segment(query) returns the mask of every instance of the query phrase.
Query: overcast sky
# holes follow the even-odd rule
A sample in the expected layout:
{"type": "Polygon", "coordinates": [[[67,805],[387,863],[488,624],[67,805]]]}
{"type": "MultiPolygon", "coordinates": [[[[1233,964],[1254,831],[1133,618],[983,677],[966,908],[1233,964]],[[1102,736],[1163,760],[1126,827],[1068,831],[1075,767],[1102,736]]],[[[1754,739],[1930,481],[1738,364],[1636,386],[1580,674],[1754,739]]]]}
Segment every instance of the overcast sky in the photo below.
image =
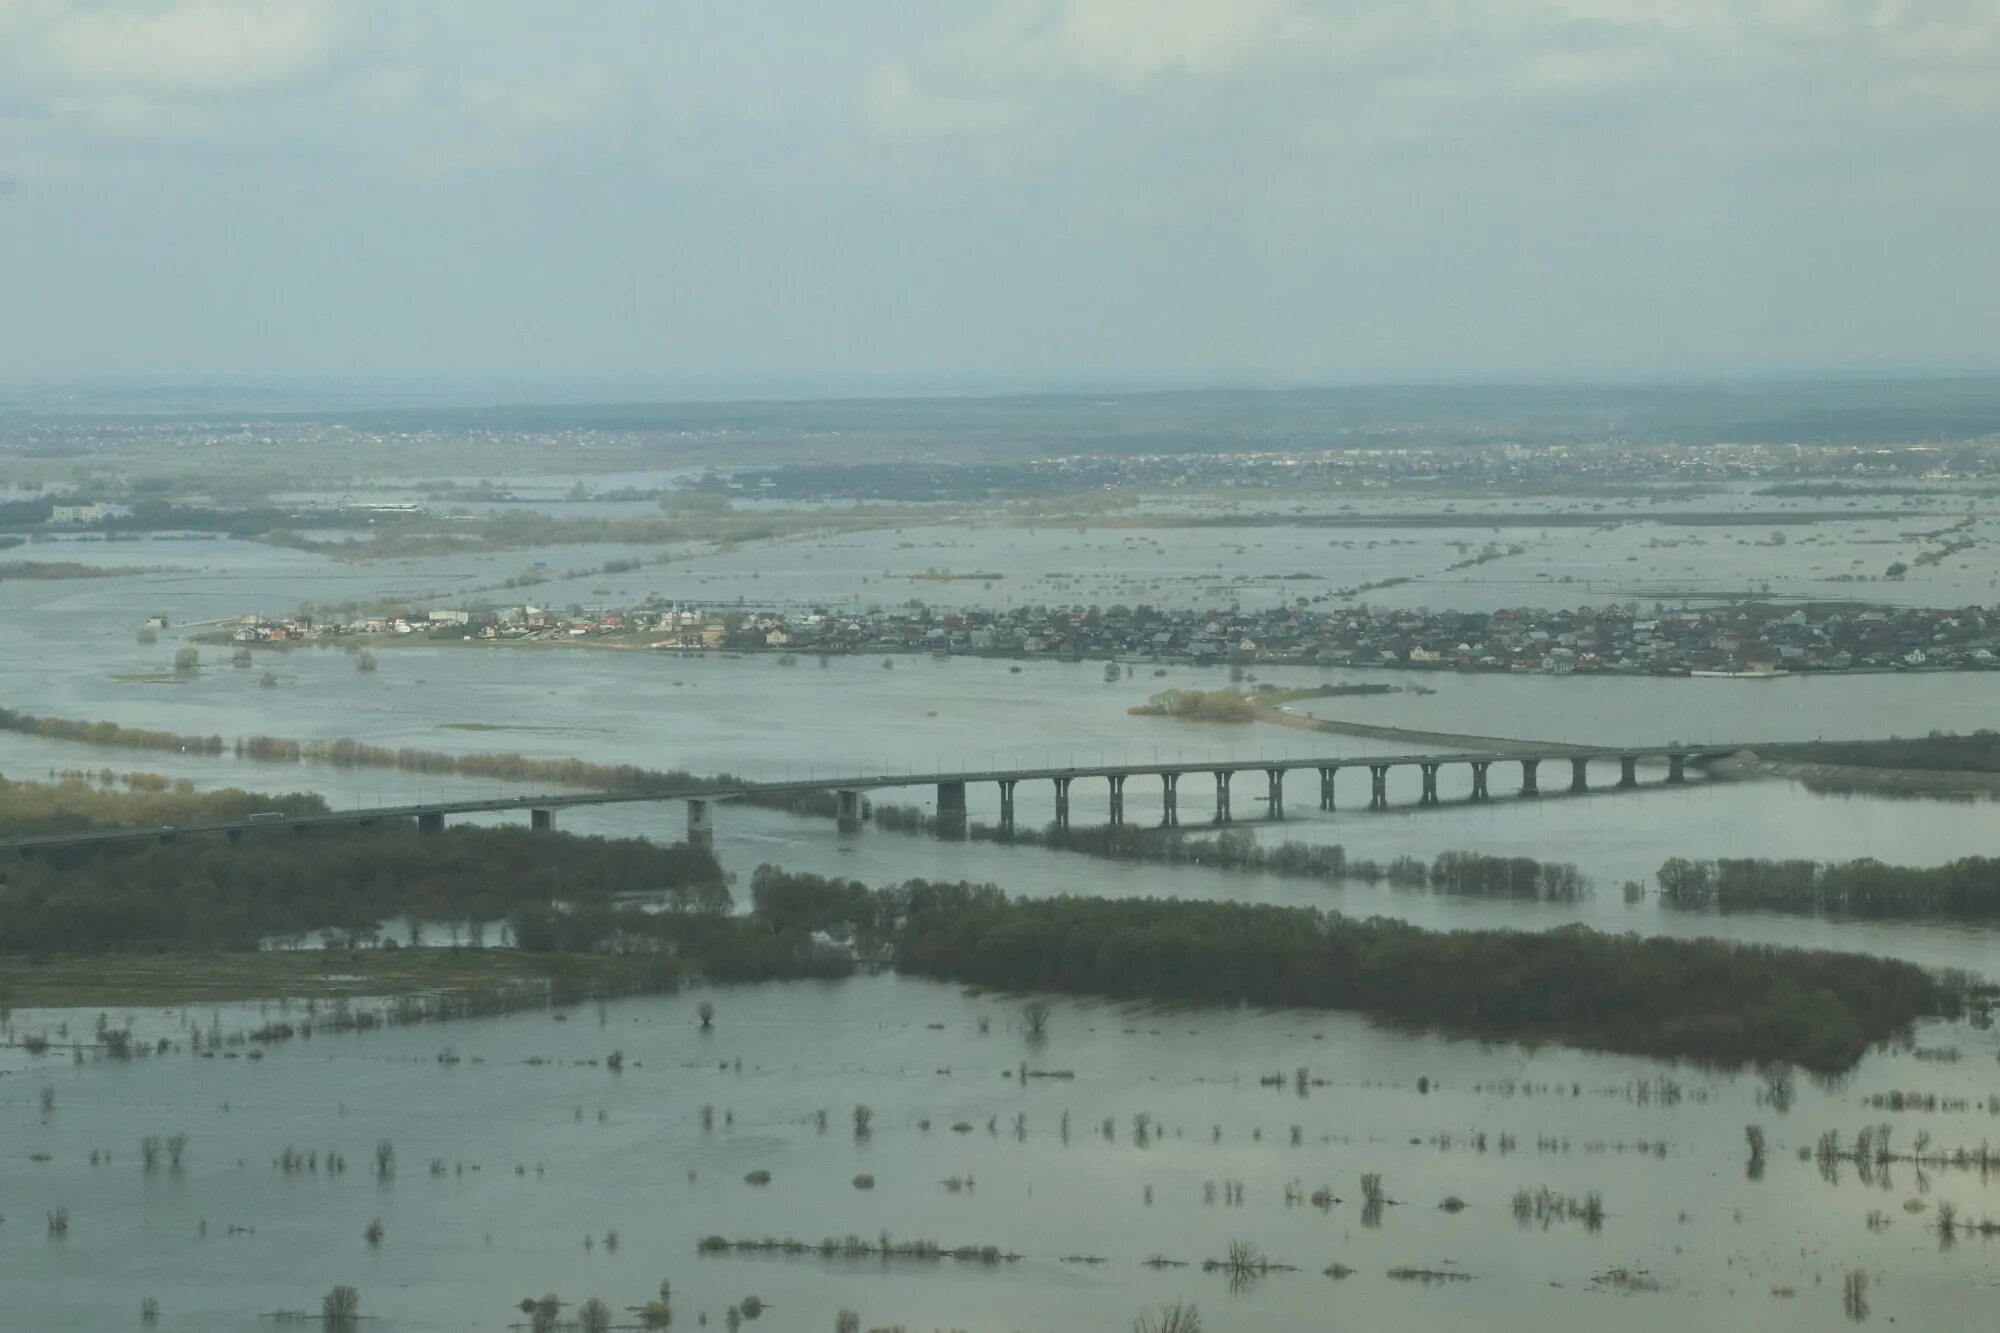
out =
{"type": "Polygon", "coordinates": [[[0,0],[0,377],[432,376],[990,384],[1638,377],[2000,369],[2000,0],[422,0],[0,0]]]}

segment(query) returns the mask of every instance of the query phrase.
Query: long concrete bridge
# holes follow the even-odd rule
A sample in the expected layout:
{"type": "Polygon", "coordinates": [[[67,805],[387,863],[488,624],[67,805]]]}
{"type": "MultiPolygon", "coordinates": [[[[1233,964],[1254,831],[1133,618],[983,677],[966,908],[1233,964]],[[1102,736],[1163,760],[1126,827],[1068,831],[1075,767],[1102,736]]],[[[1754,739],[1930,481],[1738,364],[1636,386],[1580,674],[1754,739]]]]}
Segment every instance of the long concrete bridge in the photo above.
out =
{"type": "Polygon", "coordinates": [[[1688,767],[1764,746],[1742,743],[1644,747],[1554,747],[1485,753],[1461,751],[1359,756],[862,774],[732,785],[462,799],[309,814],[258,813],[241,818],[170,826],[100,828],[0,839],[0,849],[27,855],[41,849],[100,846],[149,840],[170,842],[187,835],[218,834],[234,840],[256,830],[371,826],[413,820],[420,833],[438,833],[449,816],[527,810],[533,829],[552,829],[557,811],[568,807],[679,801],[687,806],[687,837],[692,841],[711,841],[714,804],[766,795],[832,792],[839,828],[854,831],[863,824],[865,791],[934,786],[938,831],[961,837],[967,828],[967,787],[991,782],[999,789],[999,827],[1009,833],[1015,828],[1015,793],[1021,782],[1053,784],[1055,824],[1069,827],[1071,787],[1078,780],[1107,783],[1110,824],[1125,824],[1125,785],[1135,778],[1159,783],[1162,828],[1181,826],[1181,785],[1186,778],[1206,779],[1213,791],[1212,825],[1236,823],[1232,802],[1239,778],[1262,779],[1265,789],[1249,798],[1264,805],[1262,820],[1284,820],[1286,776],[1317,773],[1319,810],[1335,810],[1335,775],[1345,768],[1370,772],[1369,810],[1388,809],[1388,776],[1396,768],[1414,768],[1422,775],[1418,806],[1438,806],[1438,772],[1452,765],[1470,769],[1472,804],[1492,800],[1492,769],[1518,770],[1517,798],[1534,798],[1542,792],[1540,767],[1568,765],[1567,792],[1591,791],[1591,766],[1617,764],[1616,788],[1637,788],[1641,763],[1665,763],[1664,786],[1684,784],[1688,767]]]}

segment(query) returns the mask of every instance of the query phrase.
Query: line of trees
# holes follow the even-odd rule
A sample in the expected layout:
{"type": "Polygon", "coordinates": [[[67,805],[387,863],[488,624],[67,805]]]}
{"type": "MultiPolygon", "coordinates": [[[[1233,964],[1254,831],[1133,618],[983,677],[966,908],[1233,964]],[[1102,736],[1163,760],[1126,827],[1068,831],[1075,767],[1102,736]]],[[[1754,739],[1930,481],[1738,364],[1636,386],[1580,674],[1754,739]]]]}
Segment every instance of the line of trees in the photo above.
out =
{"type": "Polygon", "coordinates": [[[752,876],[750,913],[738,916],[709,849],[506,829],[458,828],[438,836],[361,832],[170,843],[122,855],[59,853],[9,866],[0,885],[0,953],[92,952],[128,948],[253,948],[268,937],[321,928],[366,933],[390,915],[430,921],[511,921],[521,949],[551,956],[655,959],[675,977],[694,972],[718,982],[847,975],[867,953],[882,953],[903,973],[1000,989],[1062,991],[1196,1003],[1342,1009],[1456,1033],[1730,1063],[1781,1061],[1833,1072],[1850,1067],[1875,1043],[1903,1034],[1915,1020],[1989,1003],[1994,989],[1895,960],[1720,942],[1604,935],[1587,930],[1434,932],[1392,920],[1354,920],[1322,911],[1216,902],[1074,897],[1013,901],[994,886],[916,881],[885,889],[762,867],[752,876]]]}
{"type": "Polygon", "coordinates": [[[39,717],[0,707],[0,730],[109,747],[215,754],[224,753],[225,744],[221,736],[185,735],[156,730],[128,727],[108,721],[89,721],[39,717]]]}
{"type": "MultiPolygon", "coordinates": [[[[699,775],[683,770],[654,770],[632,765],[606,765],[575,758],[538,758],[515,753],[465,753],[379,746],[352,739],[302,741],[297,739],[257,735],[226,742],[223,738],[126,727],[117,723],[41,717],[0,707],[0,730],[102,746],[234,756],[264,763],[309,763],[351,768],[363,767],[612,791],[728,789],[744,786],[748,780],[729,774],[699,775]]],[[[744,799],[764,807],[831,818],[836,815],[836,797],[830,792],[755,793],[744,799]]]]}
{"type": "Polygon", "coordinates": [[[2000,858],[1966,857],[1935,867],[1893,866],[1869,858],[1831,864],[1802,859],[1725,858],[1702,860],[1674,857],[1663,863],[1656,877],[1661,901],[1668,907],[1689,910],[1757,910],[1797,914],[1875,918],[1911,917],[1968,920],[2000,920],[2000,858]]]}
{"type": "Polygon", "coordinates": [[[456,923],[514,922],[517,935],[542,913],[587,923],[564,941],[603,944],[621,916],[722,915],[732,903],[720,866],[706,846],[556,835],[520,829],[462,827],[431,837],[407,831],[316,830],[303,839],[278,831],[237,841],[201,838],[125,851],[47,850],[8,866],[0,883],[0,954],[84,953],[137,948],[252,949],[267,939],[320,930],[371,936],[387,918],[456,923]],[[664,904],[666,912],[644,912],[623,902],[641,896],[664,904]]]}
{"type": "MultiPolygon", "coordinates": [[[[518,948],[558,963],[564,955],[596,976],[623,960],[656,958],[665,971],[643,974],[656,990],[693,973],[721,983],[849,975],[857,953],[814,932],[880,939],[875,894],[856,882],[836,886],[762,866],[753,879],[754,911],[739,916],[719,865],[708,846],[597,838],[511,828],[458,827],[430,837],[403,830],[316,829],[302,839],[278,829],[237,842],[203,837],[133,849],[45,849],[0,871],[0,955],[86,954],[130,950],[245,950],[319,930],[354,943],[376,940],[386,919],[416,922],[411,943],[421,940],[425,923],[463,927],[479,942],[488,924],[503,923],[518,948]]],[[[242,793],[210,795],[244,796],[255,810],[273,808],[278,798],[242,793]]],[[[145,797],[202,797],[170,790],[145,797]]]]}
{"type": "Polygon", "coordinates": [[[263,794],[232,788],[202,792],[185,780],[175,782],[153,774],[125,774],[123,790],[110,784],[118,780],[107,770],[96,785],[82,776],[66,775],[51,784],[0,779],[0,837],[51,834],[122,825],[188,824],[212,820],[240,819],[259,811],[282,811],[288,814],[323,814],[328,808],[323,798],[313,793],[263,794]]]}
{"type": "MultiPolygon", "coordinates": [[[[1179,835],[1128,825],[1017,828],[1013,833],[983,824],[970,827],[969,836],[983,840],[1023,842],[1111,859],[1261,872],[1287,877],[1429,890],[1441,894],[1573,903],[1591,894],[1590,881],[1575,864],[1461,851],[1443,852],[1429,862],[1407,854],[1386,862],[1349,856],[1343,846],[1290,840],[1269,845],[1244,829],[1232,829],[1207,837],[1179,835]]],[[[901,832],[929,832],[936,821],[917,807],[878,804],[873,807],[877,826],[901,832]]]]}
{"type": "Polygon", "coordinates": [[[1348,1009],[1469,1034],[1516,1040],[1550,1039],[1584,1047],[1728,1063],[1783,1061],[1832,1072],[1850,1067],[1874,1044],[1902,1034],[1915,1019],[1959,1012],[1968,984],[1898,960],[1697,940],[1602,935],[1577,926],[1544,933],[1501,931],[1433,932],[1390,920],[1357,921],[1314,910],[1211,902],[1067,897],[1017,902],[989,886],[911,885],[893,943],[897,970],[944,980],[1008,989],[1045,989],[1192,1002],[1348,1009]]]}
{"type": "Polygon", "coordinates": [[[1922,738],[1894,738],[1872,741],[1814,742],[1785,747],[1785,757],[1832,765],[1929,771],[2000,773],[2000,732],[1983,729],[1965,735],[1935,731],[1922,738]]]}

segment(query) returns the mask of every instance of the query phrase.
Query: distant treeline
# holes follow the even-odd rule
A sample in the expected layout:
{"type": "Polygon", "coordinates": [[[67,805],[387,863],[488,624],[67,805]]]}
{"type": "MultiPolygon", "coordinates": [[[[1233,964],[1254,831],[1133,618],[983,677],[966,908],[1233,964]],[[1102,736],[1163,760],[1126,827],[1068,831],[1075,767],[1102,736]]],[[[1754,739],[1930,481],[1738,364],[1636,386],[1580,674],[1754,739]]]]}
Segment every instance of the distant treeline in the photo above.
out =
{"type": "MultiPolygon", "coordinates": [[[[1241,870],[1330,882],[1380,883],[1453,895],[1572,902],[1590,895],[1590,883],[1575,864],[1457,851],[1442,852],[1429,862],[1407,854],[1387,862],[1349,857],[1342,845],[1287,841],[1268,846],[1246,830],[1232,829],[1207,837],[1172,834],[1133,825],[1074,827],[1018,828],[1010,835],[995,827],[975,823],[968,835],[979,840],[1021,842],[1111,859],[1241,870]]],[[[884,829],[908,832],[934,832],[937,821],[919,808],[877,803],[873,808],[875,822],[884,829]]]]}
{"type": "Polygon", "coordinates": [[[15,732],[102,746],[210,754],[222,754],[226,745],[220,736],[183,735],[155,730],[128,727],[115,723],[37,717],[0,707],[0,729],[15,732]]]}
{"type": "MultiPolygon", "coordinates": [[[[850,529],[872,525],[854,511],[797,515],[696,512],[640,518],[553,515],[524,509],[445,519],[421,515],[403,521],[390,530],[372,532],[357,540],[312,538],[286,528],[285,523],[270,524],[266,541],[300,550],[350,557],[386,558],[446,554],[474,545],[487,550],[569,544],[612,544],[655,545],[692,541],[745,542],[769,540],[801,531],[850,529]]],[[[309,518],[311,527],[323,527],[316,513],[309,518]]]]}
{"type": "Polygon", "coordinates": [[[574,922],[600,946],[615,941],[627,915],[725,914],[731,900],[718,864],[707,847],[576,837],[518,829],[461,827],[433,836],[382,830],[315,830],[304,838],[277,830],[236,841],[198,837],[133,850],[47,849],[9,864],[0,883],[0,954],[86,953],[137,948],[253,949],[263,940],[323,929],[367,938],[392,916],[424,922],[479,923],[513,920],[523,947],[559,947],[560,941],[529,937],[548,914],[574,922]],[[642,912],[621,901],[635,895],[663,901],[668,912],[642,912]]]}
{"type": "Polygon", "coordinates": [[[63,833],[119,825],[187,824],[244,818],[259,811],[280,811],[290,814],[323,814],[328,808],[323,798],[311,793],[261,794],[232,788],[201,792],[188,782],[171,783],[157,775],[126,774],[125,790],[93,785],[79,777],[67,777],[54,784],[0,780],[0,837],[63,833]]]}
{"type": "Polygon", "coordinates": [[[1957,1014],[1965,1000],[1965,983],[1895,960],[1698,940],[1607,936],[1577,926],[1544,933],[1497,931],[1435,933],[1392,920],[1355,921],[1315,910],[1197,901],[1077,898],[1011,900],[992,887],[910,884],[901,889],[893,958],[899,971],[961,983],[1017,990],[1045,989],[1190,1002],[1348,1009],[1467,1034],[1514,1040],[1555,1040],[1584,1047],[1722,1062],[1784,1061],[1822,1070],[1841,1070],[1921,1017],[1957,1014]]]}
{"type": "MultiPolygon", "coordinates": [[[[1869,482],[1857,483],[1838,481],[1811,482],[1800,481],[1776,483],[1757,488],[1751,494],[1758,497],[1783,498],[1836,498],[1850,496],[1898,495],[1911,496],[1939,494],[1944,488],[1932,486],[1920,486],[1889,482],[1869,482]]],[[[1975,489],[1971,494],[1988,495],[1993,493],[1990,487],[1975,489]]],[[[1968,492],[1960,491],[1954,493],[1962,495],[1968,492]]]]}
{"type": "Polygon", "coordinates": [[[97,565],[66,561],[0,561],[0,580],[16,579],[25,580],[59,580],[124,577],[150,573],[168,572],[165,566],[119,566],[97,565]]]}
{"type": "MultiPolygon", "coordinates": [[[[725,790],[743,787],[748,781],[729,774],[699,775],[683,770],[653,770],[631,765],[606,765],[573,758],[537,758],[514,753],[462,753],[378,746],[350,739],[304,741],[268,736],[241,737],[232,743],[217,735],[188,735],[126,727],[116,723],[40,717],[0,707],[0,730],[104,746],[218,755],[231,751],[238,757],[266,763],[313,763],[344,767],[378,768],[610,791],[672,791],[725,790]]],[[[743,799],[764,807],[831,818],[836,814],[836,797],[830,792],[752,793],[743,799]]]]}
{"type": "Polygon", "coordinates": [[[1982,729],[1968,734],[1933,732],[1921,738],[1842,742],[1814,742],[1784,747],[1782,757],[1832,765],[1936,771],[2000,773],[2000,732],[1982,729]]]}
{"type": "MultiPolygon", "coordinates": [[[[366,527],[378,522],[382,516],[360,509],[319,508],[306,513],[269,507],[224,508],[178,505],[155,498],[133,502],[126,513],[109,513],[83,530],[95,534],[164,531],[200,531],[249,538],[308,518],[314,527],[366,527]]],[[[43,496],[39,498],[0,502],[0,527],[19,528],[47,524],[56,504],[82,503],[78,497],[43,496]]]]}
{"type": "Polygon", "coordinates": [[[1975,920],[2000,920],[2000,858],[1967,857],[1934,867],[1893,866],[1869,859],[1838,863],[1792,860],[1737,859],[1693,860],[1676,857],[1664,862],[1657,875],[1660,900],[1669,907],[1698,910],[1756,910],[1802,914],[1880,918],[1914,917],[1975,920]]]}

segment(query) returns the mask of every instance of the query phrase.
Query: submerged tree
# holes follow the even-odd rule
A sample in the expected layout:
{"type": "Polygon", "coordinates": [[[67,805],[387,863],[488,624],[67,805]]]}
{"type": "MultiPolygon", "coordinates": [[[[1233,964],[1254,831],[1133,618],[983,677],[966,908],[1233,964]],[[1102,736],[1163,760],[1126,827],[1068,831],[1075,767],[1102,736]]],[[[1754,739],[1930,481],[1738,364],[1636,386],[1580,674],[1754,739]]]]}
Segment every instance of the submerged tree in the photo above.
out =
{"type": "Polygon", "coordinates": [[[1842,1301],[1843,1311],[1849,1320],[1857,1323],[1865,1321],[1869,1317],[1870,1309],[1867,1298],[1868,1276],[1863,1270],[1850,1270],[1845,1276],[1843,1283],[1842,1301]]]}
{"type": "Polygon", "coordinates": [[[1023,1006],[1023,1020],[1026,1031],[1030,1036],[1039,1037],[1044,1035],[1049,1016],[1050,1008],[1047,1002],[1036,998],[1023,1006]]]}
{"type": "Polygon", "coordinates": [[[1177,1303],[1161,1307],[1158,1311],[1144,1313],[1135,1320],[1133,1333],[1201,1333],[1202,1326],[1197,1306],[1177,1303]]]}
{"type": "Polygon", "coordinates": [[[358,1326],[360,1303],[358,1290],[350,1285],[335,1285],[322,1298],[322,1322],[325,1328],[342,1333],[349,1333],[358,1326]]]}

